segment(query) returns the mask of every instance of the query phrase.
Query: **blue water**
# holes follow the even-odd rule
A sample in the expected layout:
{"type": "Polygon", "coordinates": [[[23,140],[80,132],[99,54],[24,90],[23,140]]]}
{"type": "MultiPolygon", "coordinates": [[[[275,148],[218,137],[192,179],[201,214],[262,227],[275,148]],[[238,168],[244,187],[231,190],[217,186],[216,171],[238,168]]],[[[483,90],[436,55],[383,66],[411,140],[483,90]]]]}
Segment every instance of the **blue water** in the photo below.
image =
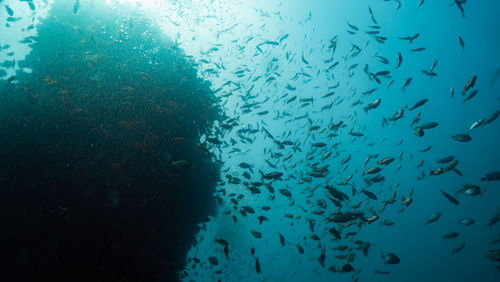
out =
{"type": "Polygon", "coordinates": [[[208,146],[215,160],[222,164],[219,185],[213,197],[222,199],[215,212],[196,235],[197,241],[187,254],[188,262],[181,274],[183,281],[353,281],[500,281],[499,262],[488,260],[483,254],[500,246],[489,242],[500,233],[500,224],[487,225],[500,205],[500,181],[480,182],[485,174],[500,170],[500,120],[469,130],[471,125],[481,119],[487,119],[500,108],[500,79],[494,77],[500,69],[500,1],[465,1],[465,18],[451,1],[426,1],[418,8],[419,0],[403,1],[400,9],[396,1],[327,0],[303,1],[228,1],[224,3],[200,0],[181,3],[152,0],[135,8],[151,19],[196,62],[199,77],[211,83],[226,118],[214,123],[212,136],[202,136],[199,142],[208,146]],[[363,211],[366,218],[375,214],[381,218],[370,224],[354,218],[352,226],[327,222],[326,217],[339,210],[343,212],[363,211]],[[386,157],[394,157],[394,161],[387,166],[379,165],[385,181],[368,186],[362,172],[386,157]],[[442,195],[440,189],[452,195],[464,184],[480,185],[482,193],[478,196],[456,195],[459,205],[454,205],[442,195]],[[430,175],[430,171],[446,166],[435,161],[446,156],[455,156],[461,176],[452,171],[435,176],[430,175]],[[340,210],[328,198],[327,184],[345,192],[349,197],[340,210]],[[416,136],[411,122],[420,111],[420,124],[437,121],[438,127],[426,130],[423,137],[416,136]],[[467,82],[476,74],[478,94],[466,103],[461,92],[467,82]],[[299,184],[312,170],[312,164],[318,162],[317,168],[328,164],[328,174],[299,184]],[[366,64],[372,73],[388,70],[391,77],[378,76],[380,84],[363,72],[366,64]],[[395,253],[400,259],[400,264],[385,265],[381,254],[395,253]],[[272,185],[275,191],[271,193],[265,185],[258,187],[262,193],[250,193],[251,181],[272,185]],[[265,180],[260,172],[267,173],[277,171],[285,174],[278,180],[265,180]],[[404,117],[394,122],[382,123],[401,108],[405,108],[404,117]],[[471,142],[456,142],[451,136],[470,132],[471,142]],[[356,240],[372,243],[367,254],[356,248],[356,240]],[[383,43],[377,42],[368,30],[378,30],[387,40],[383,43]],[[336,241],[327,229],[333,227],[342,231],[342,239],[336,241]],[[436,223],[423,224],[435,211],[443,214],[436,223]],[[413,188],[413,203],[405,208],[400,197],[408,197],[413,188]],[[335,267],[342,268],[347,262],[353,266],[354,272],[331,271],[335,267]],[[425,76],[421,70],[428,70],[437,59],[434,77],[425,76]],[[362,108],[379,98],[380,106],[367,112],[362,108]],[[429,99],[426,104],[412,111],[407,109],[423,98],[429,99]],[[394,192],[397,200],[381,211],[382,201],[390,199],[394,192]],[[374,192],[378,199],[373,201],[361,193],[362,188],[374,192]],[[223,246],[214,239],[227,239],[229,253],[226,259],[223,246]],[[241,215],[242,206],[251,206],[256,214],[241,215]],[[460,224],[459,219],[471,217],[476,222],[469,226],[460,224]],[[323,268],[318,260],[323,246],[327,252],[323,268]],[[217,137],[223,145],[207,143],[207,137],[217,137]],[[332,130],[328,126],[343,120],[343,128],[332,130]],[[420,34],[412,43],[398,38],[420,34]],[[442,239],[449,232],[459,232],[458,238],[442,239]],[[395,69],[398,52],[404,57],[401,66],[395,69]],[[280,193],[279,189],[286,189],[292,193],[291,199],[280,193]],[[364,167],[367,155],[379,154],[364,167]],[[455,255],[451,252],[463,243],[466,247],[455,255]],[[335,256],[353,254],[351,262],[335,256]],[[242,162],[252,165],[253,171],[239,167],[242,162]],[[364,135],[358,138],[348,134],[351,129],[364,135]],[[412,80],[403,92],[403,81],[411,76],[412,80]],[[394,222],[392,226],[381,225],[382,219],[394,222]],[[353,45],[359,46],[361,53],[353,55],[353,45]],[[338,185],[351,175],[350,185],[338,185]],[[318,207],[318,200],[325,200],[327,208],[318,207]],[[217,257],[218,265],[210,264],[209,257],[217,257]],[[389,59],[389,64],[382,63],[376,55],[389,59]],[[285,237],[285,246],[280,245],[279,233],[285,237]],[[346,32],[353,30],[347,23],[360,29],[353,34],[346,32]],[[314,148],[316,142],[324,142],[326,147],[314,148]],[[308,227],[311,219],[315,221],[314,232],[308,227]],[[242,133],[241,129],[255,129],[255,133],[242,133]],[[253,237],[252,231],[261,232],[262,238],[253,237]],[[465,45],[463,53],[458,36],[463,38],[465,45]],[[348,246],[346,251],[334,250],[341,245],[348,246]],[[262,215],[268,219],[260,224],[257,217],[262,215]],[[297,243],[305,249],[303,255],[298,252],[297,243]],[[333,39],[336,43],[335,52],[329,47],[333,39]],[[242,181],[236,184],[228,179],[235,177],[242,181]],[[343,238],[348,232],[357,232],[352,237],[343,238]],[[424,51],[414,52],[410,49],[425,47],[424,51]],[[375,269],[391,273],[377,275],[375,269]],[[260,264],[260,273],[256,268],[256,257],[260,264]],[[361,94],[374,88],[374,92],[368,95],[361,94]],[[282,145],[286,139],[295,145],[282,145]],[[371,21],[370,8],[377,23],[371,21]],[[359,209],[350,208],[361,201],[359,209]],[[245,179],[244,172],[250,173],[250,179],[245,179]],[[333,96],[321,98],[334,90],[333,96]],[[322,215],[313,214],[319,210],[325,211],[322,215]],[[300,101],[312,97],[311,103],[300,101]],[[420,152],[428,146],[433,146],[426,152],[420,152]],[[380,29],[368,28],[377,24],[380,29]],[[314,233],[320,240],[311,239],[314,233]],[[321,159],[329,151],[331,156],[321,159]]]}
{"type": "MultiPolygon", "coordinates": [[[[494,262],[488,261],[482,253],[496,247],[488,243],[499,232],[498,225],[488,226],[489,218],[495,213],[499,196],[499,182],[479,182],[485,173],[499,169],[499,121],[471,131],[472,142],[461,143],[449,138],[456,133],[465,133],[474,121],[488,116],[499,109],[500,83],[489,84],[493,75],[500,66],[500,22],[493,11],[500,7],[495,1],[478,2],[469,1],[464,5],[466,17],[462,19],[458,8],[445,2],[427,1],[417,10],[417,1],[406,1],[398,11],[396,1],[315,1],[307,5],[300,1],[255,3],[270,15],[255,19],[255,25],[267,24],[242,52],[251,58],[251,62],[244,61],[251,72],[236,81],[244,85],[238,94],[245,95],[245,89],[253,86],[254,101],[270,100],[248,114],[240,114],[241,99],[230,97],[236,108],[226,107],[228,112],[239,118],[240,126],[264,127],[280,140],[282,135],[291,131],[287,140],[300,143],[301,152],[294,152],[289,146],[282,150],[260,131],[253,145],[237,144],[240,149],[251,148],[245,156],[230,155],[227,165],[235,175],[244,172],[236,166],[243,160],[265,171],[274,171],[263,160],[277,161],[277,170],[285,173],[284,180],[293,174],[297,179],[273,182],[274,188],[289,187],[295,204],[277,192],[276,200],[271,200],[265,187],[261,195],[251,195],[239,186],[224,186],[229,191],[245,194],[241,204],[257,208],[268,204],[272,209],[244,217],[234,210],[239,222],[235,224],[222,213],[200,236],[202,240],[192,253],[206,264],[201,269],[191,270],[187,279],[242,281],[383,281],[496,281],[500,278],[494,262]],[[337,209],[328,199],[323,185],[339,183],[351,175],[358,192],[364,187],[376,193],[379,201],[368,200],[362,193],[353,197],[348,205],[362,201],[361,210],[381,208],[381,200],[389,199],[393,191],[397,193],[396,202],[378,216],[396,222],[392,227],[377,223],[363,226],[357,235],[349,239],[334,241],[326,229],[336,224],[326,224],[322,216],[313,215],[316,199],[325,199],[328,204],[327,213],[337,209]],[[387,181],[367,187],[362,178],[363,164],[367,154],[379,154],[379,159],[390,155],[397,159],[381,172],[387,181]],[[340,245],[354,246],[354,239],[373,243],[366,258],[361,251],[352,251],[356,256],[352,264],[357,273],[333,273],[326,268],[333,265],[340,267],[346,262],[334,257],[342,252],[330,249],[340,245]],[[487,191],[480,197],[458,196],[460,206],[454,206],[440,193],[439,188],[452,193],[464,183],[477,184],[487,191]],[[451,172],[437,176],[429,176],[429,171],[439,167],[435,160],[453,154],[459,162],[458,168],[464,176],[451,172]],[[305,176],[313,162],[330,165],[327,179],[315,179],[310,183],[298,185],[298,180],[305,176]],[[382,117],[388,118],[405,104],[410,106],[425,97],[429,100],[424,106],[412,111],[405,110],[403,118],[382,128],[382,117]],[[423,138],[417,137],[409,126],[418,111],[423,122],[439,122],[438,128],[427,130],[423,138]],[[386,90],[387,79],[381,79],[381,85],[369,80],[362,70],[366,63],[371,71],[390,70],[394,83],[386,90]],[[464,104],[460,91],[474,74],[478,76],[478,95],[464,104]],[[378,43],[365,32],[371,24],[369,5],[380,27],[381,35],[388,38],[385,44],[378,43]],[[264,55],[251,48],[267,40],[278,40],[284,34],[290,34],[279,46],[264,46],[264,55]],[[393,252],[401,258],[399,265],[384,265],[380,252],[393,252]],[[230,241],[230,260],[225,260],[221,245],[212,243],[219,236],[230,241]],[[331,131],[326,127],[336,121],[344,121],[347,127],[338,130],[338,137],[326,138],[331,131]],[[324,63],[331,57],[327,47],[333,36],[337,36],[338,46],[332,63],[324,63]],[[401,196],[407,197],[411,188],[415,189],[412,204],[402,212],[401,196]],[[307,218],[316,220],[315,233],[322,239],[318,242],[312,240],[307,218]],[[254,246],[263,272],[257,275],[250,250],[254,246]],[[362,107],[378,98],[383,101],[378,108],[365,113],[362,107]],[[443,214],[437,222],[425,225],[425,219],[438,210],[443,214]],[[429,79],[420,70],[428,70],[436,59],[436,77],[429,79]],[[317,259],[320,254],[319,245],[326,246],[325,268],[321,267],[317,259]],[[348,58],[352,43],[364,49],[356,58],[348,58]],[[457,220],[470,216],[477,221],[471,226],[462,226],[457,220]],[[219,267],[212,266],[203,259],[211,255],[219,257],[219,267]],[[312,105],[301,108],[300,97],[315,97],[312,105]],[[291,80],[296,72],[312,74],[312,79],[291,80]],[[271,157],[271,153],[294,154],[289,161],[271,157]],[[361,29],[354,35],[347,34],[347,21],[361,29]],[[328,143],[324,150],[313,150],[311,144],[318,141],[328,143]],[[358,139],[347,135],[350,127],[366,136],[358,139]],[[324,71],[335,61],[340,62],[330,77],[324,71]],[[454,239],[442,239],[443,234],[456,231],[461,235],[454,239]],[[413,44],[397,38],[420,34],[413,44]],[[403,62],[400,68],[394,69],[398,52],[402,52],[403,62]],[[276,65],[277,83],[264,83],[265,79],[276,76],[271,70],[276,65]],[[414,77],[406,92],[402,91],[403,79],[414,77]],[[253,228],[263,233],[263,239],[254,239],[250,232],[253,228]],[[319,185],[312,198],[306,200],[307,189],[319,185]],[[372,56],[376,53],[390,60],[387,66],[372,56]],[[255,216],[263,214],[270,220],[259,225],[255,216]],[[464,241],[466,247],[454,256],[450,253],[464,241]],[[341,162],[349,153],[352,157],[346,170],[341,162]],[[308,113],[310,120],[286,121],[308,113]],[[286,247],[280,245],[278,232],[285,234],[286,247]],[[276,119],[278,111],[291,113],[290,117],[276,119]],[[465,49],[462,53],[458,40],[459,35],[465,40],[465,49]],[[373,88],[379,89],[365,98],[361,93],[373,88]],[[329,150],[333,155],[323,162],[319,159],[329,150]],[[374,269],[391,271],[388,275],[374,274],[374,269]],[[306,249],[302,256],[295,246],[298,242],[306,249]],[[336,95],[323,99],[319,97],[335,90],[336,95]],[[255,113],[263,110],[271,111],[262,118],[255,113]],[[320,130],[309,132],[310,125],[320,125],[320,130]],[[290,219],[283,217],[287,212],[301,218],[290,219]],[[362,106],[349,106],[358,99],[364,102],[362,106]],[[285,57],[288,51],[295,57],[288,63],[285,57]],[[347,67],[358,64],[350,77],[347,67]],[[288,105],[285,101],[294,95],[299,97],[288,105]],[[330,110],[320,110],[332,101],[334,105],[330,110]],[[427,47],[423,52],[410,52],[417,47],[427,47]],[[291,92],[285,88],[288,83],[298,89],[291,92]],[[423,173],[427,176],[421,182],[415,179],[423,173]],[[309,152],[315,157],[309,161],[304,160],[309,152]],[[259,75],[264,76],[259,82],[250,83],[259,75]],[[419,152],[428,146],[433,146],[427,153],[419,152]],[[300,60],[303,52],[309,66],[300,60]],[[337,83],[341,85],[333,90],[327,88],[337,83]],[[452,86],[455,92],[454,98],[449,97],[452,86]],[[220,276],[212,274],[219,269],[223,271],[220,276]],[[423,160],[422,168],[416,167],[423,160]],[[404,152],[402,160],[397,157],[404,152]]],[[[336,186],[350,195],[350,186],[336,186]]],[[[221,210],[231,210],[232,204],[222,206],[221,210]]],[[[233,131],[225,134],[238,140],[233,131]]],[[[239,34],[239,42],[249,37],[239,34]]],[[[259,175],[254,173],[252,180],[260,180],[259,175]]],[[[372,159],[367,167],[376,165],[372,159]]]]}

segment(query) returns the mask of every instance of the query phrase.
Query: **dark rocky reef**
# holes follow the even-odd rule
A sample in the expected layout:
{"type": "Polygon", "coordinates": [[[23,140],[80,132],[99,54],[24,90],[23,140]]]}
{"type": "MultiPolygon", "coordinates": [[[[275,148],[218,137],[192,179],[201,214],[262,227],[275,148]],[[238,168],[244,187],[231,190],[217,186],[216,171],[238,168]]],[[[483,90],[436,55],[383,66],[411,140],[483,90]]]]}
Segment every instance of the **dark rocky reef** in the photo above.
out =
{"type": "Polygon", "coordinates": [[[123,11],[119,16],[103,7],[81,7],[76,16],[66,2],[54,6],[50,14],[38,28],[39,35],[23,65],[32,69],[32,73],[19,73],[13,82],[0,81],[0,225],[0,281],[175,281],[185,262],[186,253],[192,243],[199,226],[215,208],[213,194],[219,169],[204,145],[199,143],[201,136],[209,133],[213,121],[219,119],[219,111],[208,83],[197,78],[194,64],[153,25],[123,11]]]}

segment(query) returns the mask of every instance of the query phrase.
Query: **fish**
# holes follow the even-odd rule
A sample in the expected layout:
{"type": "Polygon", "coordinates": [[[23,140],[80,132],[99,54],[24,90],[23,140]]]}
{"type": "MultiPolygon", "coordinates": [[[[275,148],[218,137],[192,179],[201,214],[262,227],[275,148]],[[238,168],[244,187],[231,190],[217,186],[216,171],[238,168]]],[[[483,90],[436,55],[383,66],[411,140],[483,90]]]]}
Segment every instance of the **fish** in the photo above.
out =
{"type": "Polygon", "coordinates": [[[281,178],[283,175],[283,173],[276,171],[264,174],[263,172],[259,170],[259,171],[261,174],[263,179],[270,180],[281,180],[281,178]]]}
{"type": "Polygon", "coordinates": [[[74,6],[73,9],[73,13],[76,14],[77,14],[80,7],[80,5],[79,0],[75,0],[74,6]]]}
{"type": "Polygon", "coordinates": [[[377,198],[375,194],[374,193],[364,189],[362,189],[361,192],[365,194],[368,198],[373,200],[377,200],[377,198]]]}
{"type": "Polygon", "coordinates": [[[10,17],[14,16],[14,13],[12,9],[7,5],[5,5],[5,8],[9,16],[12,16],[10,17]]]}
{"type": "Polygon", "coordinates": [[[403,85],[403,93],[405,90],[410,84],[413,78],[412,77],[408,77],[410,78],[405,79],[403,85]]]}
{"type": "Polygon", "coordinates": [[[490,244],[496,244],[500,242],[500,233],[498,233],[490,242],[490,244]]]}
{"type": "Polygon", "coordinates": [[[465,44],[463,39],[460,35],[458,36],[460,47],[461,45],[461,51],[464,52],[465,44]]]}
{"type": "Polygon", "coordinates": [[[377,274],[387,275],[391,273],[390,272],[385,270],[380,270],[376,269],[373,271],[377,274]]]}
{"type": "Polygon", "coordinates": [[[413,36],[399,37],[400,40],[408,40],[408,41],[410,44],[414,42],[413,41],[419,37],[419,33],[414,34],[413,36]]]}
{"type": "Polygon", "coordinates": [[[262,234],[258,231],[254,230],[251,230],[251,234],[254,235],[252,236],[258,239],[262,238],[262,234]]]}
{"type": "Polygon", "coordinates": [[[382,165],[386,165],[386,166],[393,162],[394,160],[394,158],[392,157],[387,157],[383,159],[378,162],[377,163],[377,164],[382,165]]]}
{"type": "MultiPolygon", "coordinates": [[[[456,5],[460,11],[463,18],[465,17],[465,15],[464,8],[463,8],[461,0],[454,0],[454,3],[450,4],[452,5],[456,5]]],[[[465,4],[465,1],[464,2],[465,4]]]]}
{"type": "Polygon", "coordinates": [[[363,173],[363,175],[371,174],[375,174],[381,171],[380,167],[376,166],[374,167],[373,167],[366,169],[363,173]]]}
{"type": "Polygon", "coordinates": [[[466,84],[463,89],[461,93],[463,94],[461,95],[465,95],[468,90],[474,87],[477,80],[477,75],[474,75],[466,84]]]}
{"type": "Polygon", "coordinates": [[[360,132],[354,132],[352,128],[351,129],[348,133],[350,135],[356,137],[360,137],[364,136],[364,134],[360,132]]]}
{"type": "Polygon", "coordinates": [[[326,254],[326,247],[324,247],[321,249],[321,253],[319,257],[318,256],[318,260],[320,264],[323,268],[325,267],[324,262],[325,264],[326,254]]]}
{"type": "Polygon", "coordinates": [[[399,52],[398,51],[397,62],[395,67],[396,69],[400,67],[403,61],[403,58],[401,53],[399,52]]]}
{"type": "Polygon", "coordinates": [[[370,110],[375,109],[381,104],[381,99],[376,99],[376,100],[372,102],[366,106],[365,105],[364,109],[366,113],[370,110]]]}
{"type": "Polygon", "coordinates": [[[481,179],[481,182],[488,181],[499,181],[500,179],[500,171],[494,171],[489,173],[488,173],[484,175],[481,179]]]}
{"type": "Polygon", "coordinates": [[[448,156],[441,158],[436,161],[438,163],[448,163],[454,160],[455,157],[453,156],[448,156]]]}
{"type": "Polygon", "coordinates": [[[393,253],[389,253],[385,255],[382,252],[382,259],[383,259],[385,264],[392,264],[390,265],[398,264],[400,263],[400,259],[397,255],[393,253]]]}
{"type": "Polygon", "coordinates": [[[500,110],[498,110],[494,112],[490,117],[485,120],[484,119],[484,123],[485,125],[490,123],[496,120],[500,115],[500,110]]]}
{"type": "Polygon", "coordinates": [[[460,235],[459,232],[449,232],[451,233],[447,233],[441,237],[444,239],[451,239],[456,238],[460,235]]]}
{"type": "Polygon", "coordinates": [[[284,236],[280,233],[278,233],[279,237],[280,243],[284,248],[285,245],[285,240],[284,236]]]}
{"type": "Polygon", "coordinates": [[[431,129],[437,127],[439,124],[436,122],[426,122],[428,123],[424,123],[417,126],[418,127],[424,129],[431,129]]]}
{"type": "Polygon", "coordinates": [[[452,203],[456,205],[459,205],[459,203],[457,199],[441,189],[440,188],[441,193],[452,203]]]}
{"type": "Polygon", "coordinates": [[[359,29],[358,27],[354,25],[349,23],[348,21],[347,24],[351,29],[352,29],[356,31],[360,30],[359,29]]]}
{"type": "Polygon", "coordinates": [[[261,272],[261,268],[260,263],[258,258],[255,258],[255,266],[257,274],[260,274],[261,272]]]}
{"type": "Polygon", "coordinates": [[[458,189],[455,193],[455,195],[461,194],[465,194],[471,196],[476,196],[482,194],[482,190],[479,186],[471,184],[463,184],[461,188],[458,189]]]}
{"type": "Polygon", "coordinates": [[[463,218],[459,220],[459,223],[463,225],[467,225],[465,226],[471,225],[475,223],[475,220],[472,218],[463,218]]]}
{"type": "MultiPolygon", "coordinates": [[[[393,115],[389,118],[388,119],[389,121],[393,121],[394,122],[404,117],[404,110],[403,108],[393,113],[393,115]]],[[[384,120],[386,119],[384,118],[383,118],[384,120]]]]}
{"type": "Polygon", "coordinates": [[[419,151],[423,153],[429,151],[432,147],[432,145],[430,145],[425,148],[419,151]]]}
{"type": "Polygon", "coordinates": [[[412,52],[420,52],[426,50],[426,48],[424,47],[418,47],[420,48],[416,48],[409,50],[412,52]]]}
{"type": "Polygon", "coordinates": [[[478,91],[479,90],[475,89],[474,90],[470,92],[470,94],[461,102],[464,103],[468,101],[477,95],[478,91]]]}
{"type": "Polygon", "coordinates": [[[471,136],[468,133],[464,134],[456,134],[450,137],[456,141],[463,142],[468,142],[472,140],[471,136]]]}
{"type": "Polygon", "coordinates": [[[425,224],[433,223],[434,222],[438,220],[441,216],[441,212],[437,212],[433,213],[426,221],[425,224]]]}
{"type": "Polygon", "coordinates": [[[217,264],[218,266],[218,261],[216,257],[211,256],[209,257],[208,258],[208,259],[210,263],[211,264],[216,266],[217,264]]]}
{"type": "Polygon", "coordinates": [[[299,245],[301,244],[296,244],[296,246],[300,254],[304,254],[304,250],[302,246],[299,245]]]}
{"type": "Polygon", "coordinates": [[[491,217],[489,222],[488,224],[489,226],[493,226],[495,224],[499,221],[500,221],[500,207],[497,207],[496,213],[491,217]]]}
{"type": "Polygon", "coordinates": [[[354,271],[354,269],[351,264],[347,263],[348,264],[344,264],[341,269],[341,271],[345,273],[354,271]]]}
{"type": "Polygon", "coordinates": [[[427,103],[429,101],[427,100],[429,99],[425,98],[421,100],[420,100],[413,105],[413,106],[409,108],[410,111],[415,109],[427,103]]]}
{"type": "Polygon", "coordinates": [[[462,243],[460,243],[457,247],[452,250],[452,254],[456,254],[465,248],[466,245],[463,241],[462,243]]]}

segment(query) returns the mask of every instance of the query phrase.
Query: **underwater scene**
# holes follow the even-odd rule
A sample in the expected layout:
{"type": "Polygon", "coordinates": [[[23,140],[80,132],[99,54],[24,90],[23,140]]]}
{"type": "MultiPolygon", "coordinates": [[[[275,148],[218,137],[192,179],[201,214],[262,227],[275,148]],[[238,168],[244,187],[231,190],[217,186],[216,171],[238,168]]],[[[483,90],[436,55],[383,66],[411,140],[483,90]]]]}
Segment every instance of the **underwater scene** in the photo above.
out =
{"type": "Polygon", "coordinates": [[[500,281],[500,119],[500,1],[449,0],[443,1],[401,0],[0,0],[0,281],[115,281],[120,282],[155,281],[500,281]]]}

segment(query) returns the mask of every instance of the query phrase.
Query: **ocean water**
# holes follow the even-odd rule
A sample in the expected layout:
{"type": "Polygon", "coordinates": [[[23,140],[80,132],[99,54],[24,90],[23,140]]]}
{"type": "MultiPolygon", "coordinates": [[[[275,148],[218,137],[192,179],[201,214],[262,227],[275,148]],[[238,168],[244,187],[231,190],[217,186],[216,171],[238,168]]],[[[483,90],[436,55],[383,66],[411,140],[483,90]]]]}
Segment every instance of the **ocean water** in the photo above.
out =
{"type": "Polygon", "coordinates": [[[4,0],[0,2],[0,222],[6,231],[1,235],[1,281],[37,281],[41,277],[61,281],[269,281],[500,281],[500,253],[500,120],[500,25],[498,1],[345,0],[283,1],[268,0],[110,1],[30,1],[4,0]],[[425,223],[438,212],[440,216],[433,222],[425,223]],[[461,219],[473,219],[473,224],[464,224],[461,219]]]}

